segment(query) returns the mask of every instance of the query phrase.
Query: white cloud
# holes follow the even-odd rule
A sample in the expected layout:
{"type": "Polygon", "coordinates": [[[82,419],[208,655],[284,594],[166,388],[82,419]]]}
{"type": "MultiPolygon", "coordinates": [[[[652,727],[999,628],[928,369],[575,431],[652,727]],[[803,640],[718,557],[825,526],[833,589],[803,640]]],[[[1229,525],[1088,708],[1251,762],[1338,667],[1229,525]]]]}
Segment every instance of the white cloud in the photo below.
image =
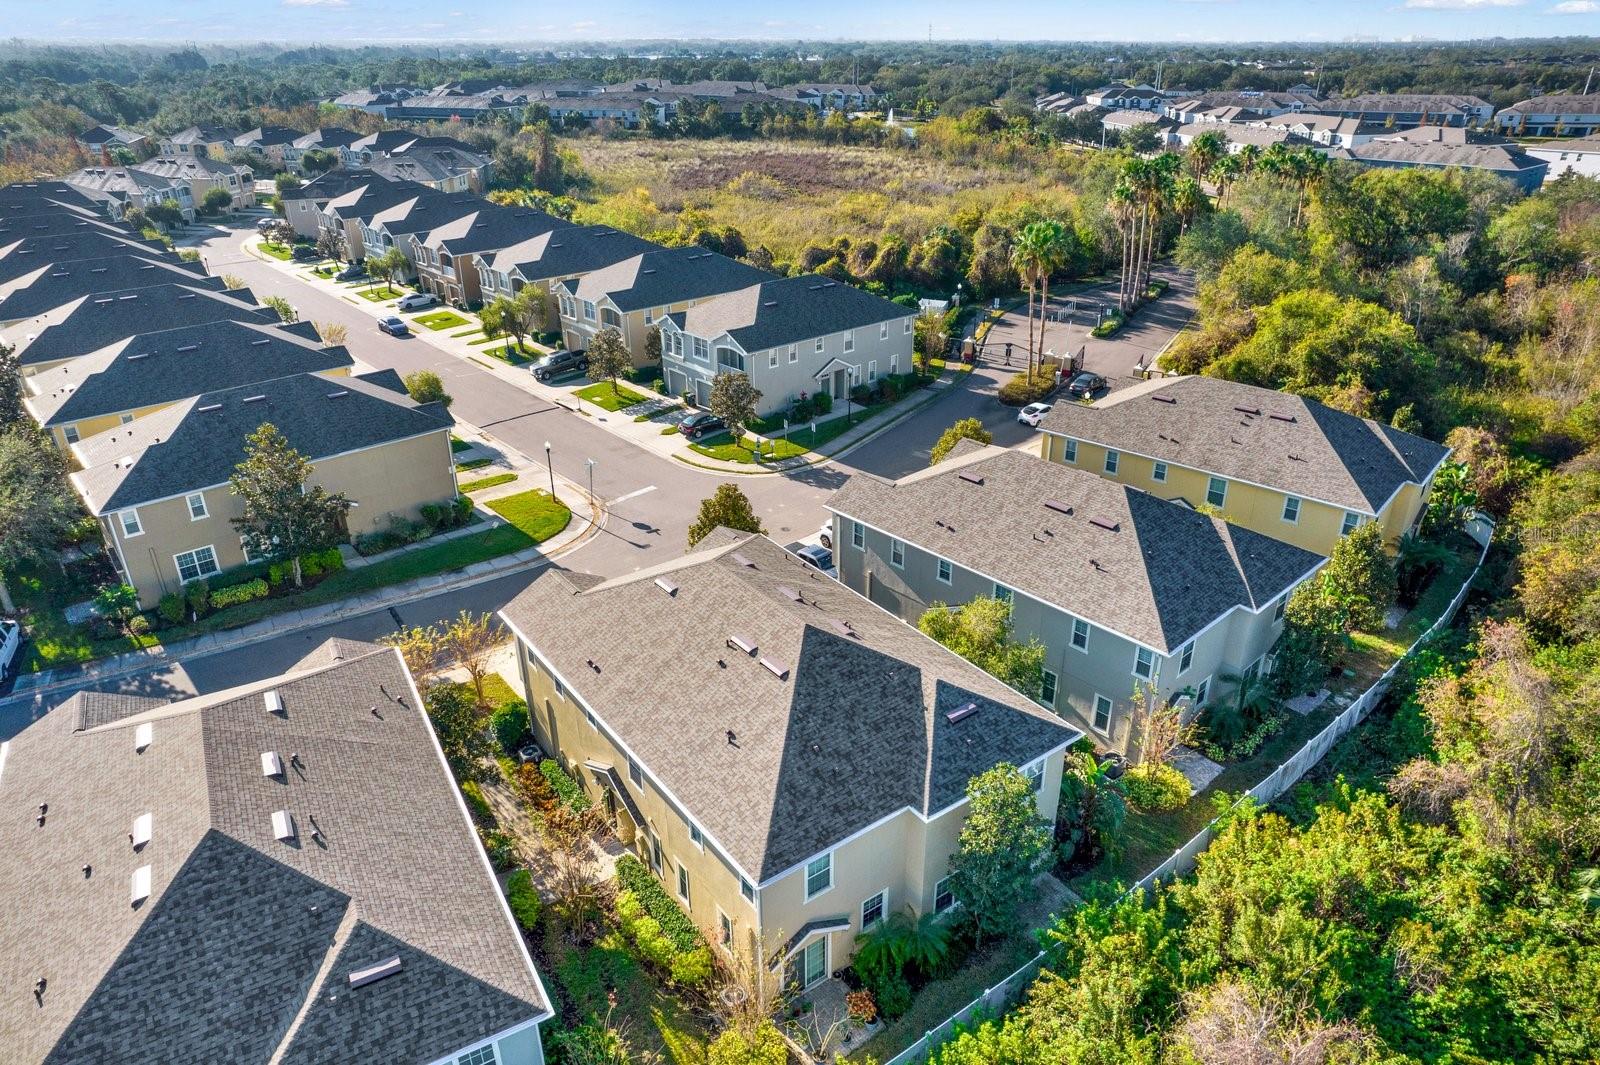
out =
{"type": "Polygon", "coordinates": [[[1445,10],[1479,10],[1483,9],[1521,6],[1527,0],[1406,0],[1404,7],[1412,9],[1445,10]]]}
{"type": "Polygon", "coordinates": [[[1600,3],[1595,0],[1564,0],[1550,9],[1552,13],[1572,15],[1600,13],[1600,3]]]}
{"type": "Polygon", "coordinates": [[[299,7],[347,7],[349,0],[280,0],[284,6],[299,7]]]}

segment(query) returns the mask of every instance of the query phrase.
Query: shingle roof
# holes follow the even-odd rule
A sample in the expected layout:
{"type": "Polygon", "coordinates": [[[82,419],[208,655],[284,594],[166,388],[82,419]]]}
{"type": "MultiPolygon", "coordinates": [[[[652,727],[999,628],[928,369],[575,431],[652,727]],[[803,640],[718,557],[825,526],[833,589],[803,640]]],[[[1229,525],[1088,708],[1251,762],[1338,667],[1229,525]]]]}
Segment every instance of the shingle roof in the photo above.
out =
{"type": "Polygon", "coordinates": [[[1095,404],[1057,403],[1040,425],[1043,430],[1294,494],[1367,514],[1375,514],[1404,483],[1423,483],[1449,452],[1444,446],[1376,421],[1347,414],[1301,396],[1213,378],[1194,376],[1154,381],[1124,389],[1095,404]]]}
{"type": "Polygon", "coordinates": [[[84,439],[72,450],[84,468],[70,476],[94,513],[109,512],[225,483],[245,456],[246,437],[268,421],[280,430],[289,445],[312,461],[438,431],[453,423],[440,404],[419,405],[384,381],[382,372],[369,379],[304,373],[200,394],[127,424],[84,439]]]}
{"type": "Polygon", "coordinates": [[[208,155],[198,154],[179,156],[159,156],[135,165],[132,169],[145,173],[167,178],[189,181],[197,179],[211,179],[219,176],[244,178],[252,173],[248,168],[213,158],[208,155]]]}
{"type": "Polygon", "coordinates": [[[265,147],[292,144],[305,135],[303,131],[288,127],[268,125],[269,126],[259,126],[234,138],[233,143],[241,147],[265,147]]]}
{"type": "Polygon", "coordinates": [[[748,353],[846,330],[911,317],[913,311],[863,290],[816,274],[772,279],[709,299],[671,317],[689,334],[713,340],[726,333],[748,353]]]}
{"type": "Polygon", "coordinates": [[[174,189],[177,183],[171,178],[134,167],[86,167],[68,176],[67,181],[86,189],[119,194],[143,193],[147,191],[159,192],[174,189]]]}
{"type": "MultiPolygon", "coordinates": [[[[0,203],[0,241],[12,239],[22,236],[38,236],[97,230],[103,232],[134,237],[139,235],[129,227],[109,219],[103,212],[76,207],[53,201],[0,203]]],[[[94,190],[87,190],[95,195],[102,195],[94,190]]]]}
{"type": "Polygon", "coordinates": [[[1455,144],[1444,142],[1376,139],[1346,150],[1349,158],[1359,162],[1374,161],[1436,167],[1463,167],[1513,173],[1531,169],[1542,169],[1548,166],[1547,160],[1533,158],[1513,146],[1494,144],[1455,144]]]}
{"type": "Polygon", "coordinates": [[[1546,114],[1569,114],[1600,115],[1600,92],[1589,94],[1554,94],[1535,97],[1511,105],[1506,111],[1546,114]]]}
{"type": "Polygon", "coordinates": [[[101,292],[130,290],[161,284],[182,284],[191,288],[223,291],[221,279],[207,276],[199,262],[187,263],[163,253],[129,251],[93,258],[39,263],[35,272],[0,286],[0,321],[13,321],[45,314],[83,296],[101,292]]]}
{"type": "Polygon", "coordinates": [[[337,193],[329,199],[323,210],[338,219],[369,221],[378,214],[399,204],[424,196],[436,195],[435,190],[414,181],[394,181],[375,174],[368,170],[361,170],[367,179],[345,192],[337,193]]]}
{"type": "Polygon", "coordinates": [[[197,395],[301,373],[349,368],[355,362],[343,346],[325,347],[302,333],[313,330],[309,322],[288,327],[236,322],[222,322],[143,333],[29,378],[29,386],[37,393],[24,401],[37,421],[46,427],[173,402],[197,395]]]}
{"type": "Polygon", "coordinates": [[[382,228],[394,239],[407,234],[425,234],[432,229],[445,223],[477,212],[484,201],[477,197],[464,194],[451,194],[428,189],[421,194],[378,212],[366,220],[371,228],[382,228]]]}
{"type": "Polygon", "coordinates": [[[1071,614],[1167,654],[1234,609],[1261,610],[1321,564],[1321,556],[1093,474],[1011,450],[967,444],[939,465],[893,482],[856,475],[827,502],[829,508],[1071,614]]]}
{"type": "Polygon", "coordinates": [[[56,203],[64,205],[75,205],[92,210],[96,208],[96,203],[81,190],[62,180],[44,180],[31,182],[20,182],[0,187],[0,212],[15,205],[32,204],[36,205],[56,203]]]}
{"type": "Polygon", "coordinates": [[[967,780],[1005,760],[1021,766],[1075,739],[1078,734],[1058,718],[842,585],[815,572],[765,537],[721,531],[678,561],[611,580],[546,568],[502,612],[642,764],[746,873],[762,883],[882,818],[906,808],[931,816],[962,798],[967,780]],[[945,715],[970,702],[978,712],[954,724],[945,715]],[[735,634],[758,648],[752,655],[728,645],[735,634]]]}
{"type": "Polygon", "coordinates": [[[482,209],[436,227],[427,233],[424,245],[443,250],[453,255],[496,250],[520,243],[534,236],[572,227],[570,222],[536,209],[503,207],[486,204],[482,209]]]}
{"type": "Polygon", "coordinates": [[[593,271],[569,286],[578,298],[593,301],[607,296],[622,312],[665,305],[684,300],[699,299],[745,287],[771,279],[774,275],[696,246],[653,250],[593,271]]]}
{"type": "Polygon", "coordinates": [[[292,143],[292,147],[305,150],[342,148],[350,145],[361,138],[360,133],[339,127],[320,127],[296,138],[292,143]]]}
{"type": "Polygon", "coordinates": [[[218,126],[196,126],[187,128],[164,139],[172,143],[186,144],[232,142],[238,134],[234,129],[218,126]]]}
{"type": "Polygon", "coordinates": [[[148,330],[152,323],[160,323],[171,328],[208,322],[243,321],[271,324],[280,321],[275,312],[255,305],[255,298],[248,288],[224,293],[186,284],[168,284],[128,290],[99,292],[81,298],[37,318],[17,323],[6,330],[7,340],[17,346],[19,360],[24,366],[75,358],[148,330]]]}
{"type": "Polygon", "coordinates": [[[0,233],[0,286],[54,263],[133,252],[156,256],[166,255],[159,242],[118,233],[109,228],[71,229],[60,233],[21,237],[16,233],[0,233]]]}
{"type": "Polygon", "coordinates": [[[505,273],[516,271],[529,281],[565,277],[588,272],[655,249],[657,245],[628,233],[599,225],[557,229],[510,246],[494,255],[490,268],[505,273]]]}
{"type": "Polygon", "coordinates": [[[284,189],[280,194],[280,198],[286,201],[305,199],[325,202],[368,186],[390,183],[366,169],[353,169],[337,168],[293,187],[284,189]]]}
{"type": "Polygon", "coordinates": [[[424,145],[409,147],[404,151],[373,159],[369,166],[376,174],[396,180],[438,181],[455,176],[472,173],[487,165],[488,159],[483,155],[449,147],[424,145]]]}
{"type": "Polygon", "coordinates": [[[10,930],[0,941],[0,1041],[8,1063],[270,1062],[431,1061],[508,1028],[548,1016],[546,999],[396,652],[370,645],[363,655],[330,665],[300,664],[281,677],[160,707],[116,700],[103,718],[86,720],[63,706],[11,740],[0,785],[0,840],[9,859],[0,865],[0,897],[10,930]],[[350,972],[399,956],[400,971],[360,988],[349,987],[350,972]],[[130,879],[141,866],[149,869],[149,898],[130,906],[130,879]],[[278,809],[293,815],[295,837],[276,839],[271,816],[278,809]],[[130,847],[130,826],[150,814],[150,841],[130,847]],[[264,776],[261,753],[277,752],[286,773],[264,776]],[[282,713],[268,712],[263,694],[271,688],[282,698],[282,713]],[[136,750],[137,729],[150,726],[149,746],[136,750]],[[35,822],[40,803],[49,807],[43,826],[35,822]]]}
{"type": "Polygon", "coordinates": [[[1451,94],[1380,94],[1328,99],[1320,109],[1330,112],[1364,112],[1369,113],[1392,112],[1427,112],[1431,114],[1470,113],[1488,106],[1484,100],[1475,96],[1451,94]]]}

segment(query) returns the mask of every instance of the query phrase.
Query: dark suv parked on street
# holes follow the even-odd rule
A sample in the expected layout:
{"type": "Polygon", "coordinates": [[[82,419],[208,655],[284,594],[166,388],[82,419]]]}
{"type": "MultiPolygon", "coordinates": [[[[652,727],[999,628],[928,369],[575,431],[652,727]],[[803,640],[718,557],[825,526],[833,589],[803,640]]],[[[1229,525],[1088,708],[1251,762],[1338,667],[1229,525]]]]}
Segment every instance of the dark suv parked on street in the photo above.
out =
{"type": "Polygon", "coordinates": [[[531,368],[536,379],[542,382],[571,373],[581,373],[587,370],[586,351],[560,350],[535,362],[531,368]]]}

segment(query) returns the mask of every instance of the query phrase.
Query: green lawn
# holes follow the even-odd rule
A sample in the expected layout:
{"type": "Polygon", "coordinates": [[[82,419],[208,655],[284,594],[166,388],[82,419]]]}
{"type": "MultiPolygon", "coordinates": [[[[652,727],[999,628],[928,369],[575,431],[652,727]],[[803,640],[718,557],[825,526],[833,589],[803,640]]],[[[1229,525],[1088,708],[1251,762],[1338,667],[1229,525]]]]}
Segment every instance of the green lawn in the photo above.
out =
{"type": "Polygon", "coordinates": [[[613,413],[623,408],[648,401],[649,397],[620,384],[613,389],[612,382],[602,381],[587,386],[575,392],[577,397],[613,413]]]}
{"type": "Polygon", "coordinates": [[[357,294],[368,301],[379,302],[397,298],[405,294],[404,291],[391,285],[369,288],[359,290],[357,294]]]}
{"type": "Polygon", "coordinates": [[[723,433],[710,438],[708,443],[690,443],[690,449],[699,454],[721,461],[752,465],[758,461],[775,461],[806,454],[807,449],[791,440],[776,440],[776,453],[772,454],[772,442],[763,442],[760,460],[751,449],[754,442],[752,437],[746,436],[736,444],[727,433],[723,433]]]}
{"type": "Polygon", "coordinates": [[[450,437],[450,446],[453,453],[459,452],[472,449],[475,445],[472,443],[461,439],[452,434],[450,437]]]}
{"type": "Polygon", "coordinates": [[[459,491],[466,493],[482,490],[518,480],[518,474],[506,472],[474,480],[460,482],[458,486],[459,491]]]}
{"type": "Polygon", "coordinates": [[[492,459],[485,457],[483,458],[477,458],[458,463],[455,468],[458,473],[471,471],[489,465],[492,461],[492,459]]]}
{"type": "Polygon", "coordinates": [[[544,542],[564,530],[571,520],[571,510],[563,503],[550,497],[549,493],[540,488],[489,501],[487,507],[504,518],[535,543],[544,542]]]}
{"type": "Polygon", "coordinates": [[[258,246],[263,253],[281,261],[289,261],[292,256],[292,250],[287,246],[273,242],[263,241],[258,246]]]}
{"type": "Polygon", "coordinates": [[[418,316],[413,321],[435,332],[468,324],[467,319],[451,310],[440,310],[431,313],[418,316]]]}

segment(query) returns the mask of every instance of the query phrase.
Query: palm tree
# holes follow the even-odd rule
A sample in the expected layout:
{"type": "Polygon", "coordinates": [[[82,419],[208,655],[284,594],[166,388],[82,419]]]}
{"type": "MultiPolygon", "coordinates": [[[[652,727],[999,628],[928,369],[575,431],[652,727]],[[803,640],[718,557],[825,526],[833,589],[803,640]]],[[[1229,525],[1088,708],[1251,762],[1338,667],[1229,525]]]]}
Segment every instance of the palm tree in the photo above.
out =
{"type": "MultiPolygon", "coordinates": [[[[1041,291],[1038,314],[1040,321],[1038,335],[1039,356],[1042,361],[1049,293],[1050,275],[1062,267],[1066,259],[1068,246],[1067,231],[1063,224],[1055,220],[1045,220],[1030,224],[1029,229],[1039,228],[1041,233],[1037,240],[1041,253],[1039,279],[1041,291]]],[[[1034,371],[1034,360],[1030,352],[1029,381],[1034,371]]]]}
{"type": "Polygon", "coordinates": [[[1031,382],[1034,342],[1034,310],[1046,253],[1044,246],[1045,236],[1037,227],[1040,223],[1031,223],[1018,232],[1011,248],[1010,261],[1028,291],[1028,308],[1027,312],[1029,376],[1031,382]]]}
{"type": "Polygon", "coordinates": [[[1238,160],[1241,175],[1248,175],[1254,171],[1259,161],[1262,152],[1258,145],[1249,144],[1242,147],[1235,156],[1238,160]]]}
{"type": "Polygon", "coordinates": [[[1181,221],[1181,232],[1185,232],[1192,219],[1203,210],[1207,203],[1207,199],[1199,181],[1194,176],[1184,175],[1173,185],[1172,204],[1181,221]]]}
{"type": "Polygon", "coordinates": [[[1190,142],[1187,161],[1190,172],[1197,179],[1208,175],[1218,159],[1226,154],[1226,140],[1220,131],[1209,131],[1198,135],[1190,142]]]}
{"type": "Polygon", "coordinates": [[[1145,208],[1147,216],[1145,224],[1145,246],[1142,257],[1142,271],[1137,279],[1138,287],[1137,291],[1140,296],[1148,289],[1156,244],[1157,233],[1161,219],[1172,202],[1175,179],[1183,161],[1172,152],[1164,152],[1150,161],[1150,166],[1145,186],[1145,208]]]}
{"type": "Polygon", "coordinates": [[[1239,155],[1222,155],[1213,165],[1208,176],[1213,185],[1217,188],[1219,207],[1225,200],[1227,189],[1243,174],[1243,166],[1239,155]]]}
{"type": "Polygon", "coordinates": [[[1122,268],[1118,302],[1119,309],[1126,311],[1129,303],[1134,223],[1137,211],[1137,195],[1133,183],[1125,173],[1117,182],[1111,196],[1111,208],[1122,243],[1122,268]]]}

